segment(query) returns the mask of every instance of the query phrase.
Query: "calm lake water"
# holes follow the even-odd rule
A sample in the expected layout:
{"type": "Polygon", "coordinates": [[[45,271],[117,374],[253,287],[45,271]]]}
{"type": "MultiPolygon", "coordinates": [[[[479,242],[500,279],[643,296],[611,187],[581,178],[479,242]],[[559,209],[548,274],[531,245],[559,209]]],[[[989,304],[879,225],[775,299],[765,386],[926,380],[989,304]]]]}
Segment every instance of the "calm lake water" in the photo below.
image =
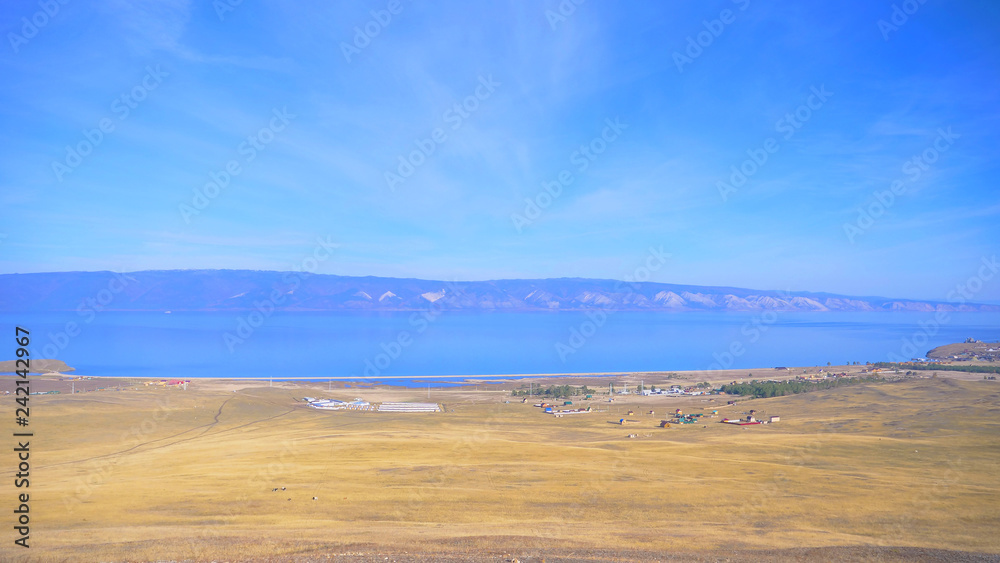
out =
{"type": "MultiPolygon", "coordinates": [[[[57,358],[76,368],[76,374],[155,377],[305,376],[318,378],[438,375],[443,376],[687,370],[725,367],[750,368],[891,360],[923,356],[931,347],[972,337],[1000,341],[1000,313],[948,313],[942,324],[933,313],[678,313],[616,312],[602,319],[598,313],[475,313],[446,311],[433,318],[420,313],[276,313],[269,318],[228,313],[139,313],[101,312],[90,318],[71,313],[0,314],[10,336],[4,356],[13,357],[15,325],[30,329],[32,358],[57,358]]],[[[403,381],[421,387],[423,382],[403,381]]]]}

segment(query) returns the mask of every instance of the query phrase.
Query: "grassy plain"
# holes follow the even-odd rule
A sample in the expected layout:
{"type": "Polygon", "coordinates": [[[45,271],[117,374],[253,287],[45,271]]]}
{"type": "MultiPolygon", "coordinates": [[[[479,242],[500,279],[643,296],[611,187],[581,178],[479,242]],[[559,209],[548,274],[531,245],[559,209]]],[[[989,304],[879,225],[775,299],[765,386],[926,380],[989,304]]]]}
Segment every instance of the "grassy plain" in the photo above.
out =
{"type": "MultiPolygon", "coordinates": [[[[445,413],[421,414],[319,411],[303,405],[301,396],[427,401],[426,391],[385,388],[325,390],[320,386],[196,381],[186,389],[157,387],[32,397],[31,550],[12,547],[12,532],[0,547],[0,559],[49,561],[242,560],[548,560],[714,560],[722,556],[738,560],[877,560],[938,559],[999,560],[1000,534],[1000,387],[999,382],[928,377],[895,383],[856,386],[778,398],[745,400],[726,407],[726,397],[636,397],[573,402],[601,412],[555,418],[509,395],[511,384],[432,391],[431,400],[444,404],[445,413]],[[675,408],[731,416],[753,409],[782,419],[768,426],[738,427],[708,419],[702,424],[657,428],[665,413],[675,408]],[[635,425],[613,425],[629,409],[635,425]]],[[[4,471],[3,507],[14,504],[13,471],[4,471]]]]}

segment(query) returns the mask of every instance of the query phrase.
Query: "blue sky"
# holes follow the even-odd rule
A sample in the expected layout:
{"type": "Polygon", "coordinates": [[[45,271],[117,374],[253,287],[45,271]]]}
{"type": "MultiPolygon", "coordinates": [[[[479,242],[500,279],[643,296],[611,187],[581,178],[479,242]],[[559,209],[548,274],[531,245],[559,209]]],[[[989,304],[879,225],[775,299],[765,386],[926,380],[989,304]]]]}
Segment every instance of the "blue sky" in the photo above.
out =
{"type": "MultiPolygon", "coordinates": [[[[577,276],[621,279],[635,270],[654,246],[672,254],[654,281],[938,299],[971,277],[999,250],[1000,84],[1000,5],[986,2],[895,2],[913,13],[893,13],[893,2],[787,3],[756,0],[657,3],[557,2],[301,2],[245,1],[225,11],[207,1],[5,2],[0,11],[5,42],[0,52],[3,151],[0,155],[0,272],[206,268],[290,269],[314,252],[319,237],[340,245],[319,273],[450,279],[577,276]],[[193,195],[229,166],[238,171],[214,197],[193,195]],[[542,187],[564,173],[570,180],[553,198],[542,187]],[[399,172],[400,159],[411,158],[412,174],[398,182],[385,175],[399,172]],[[734,167],[752,172],[734,192],[728,188],[734,167]],[[76,159],[66,147],[90,153],[76,159]]],[[[984,281],[975,301],[1000,301],[1000,275],[984,281]]]]}

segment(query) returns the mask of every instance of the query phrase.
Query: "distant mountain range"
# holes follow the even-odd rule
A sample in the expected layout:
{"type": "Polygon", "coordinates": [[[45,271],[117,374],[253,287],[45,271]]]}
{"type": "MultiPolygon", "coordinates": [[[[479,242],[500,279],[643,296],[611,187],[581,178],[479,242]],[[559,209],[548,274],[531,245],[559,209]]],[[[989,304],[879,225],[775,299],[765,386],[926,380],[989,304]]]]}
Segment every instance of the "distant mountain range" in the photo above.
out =
{"type": "Polygon", "coordinates": [[[170,270],[133,272],[125,274],[106,272],[71,272],[0,275],[0,311],[60,311],[93,309],[133,311],[229,311],[250,310],[260,307],[294,311],[363,310],[425,310],[432,307],[449,310],[553,311],[606,309],[660,311],[1000,311],[1000,306],[837,295],[833,294],[683,285],[647,282],[630,284],[621,281],[574,278],[459,282],[371,277],[355,277],[287,272],[239,270],[170,270]]]}

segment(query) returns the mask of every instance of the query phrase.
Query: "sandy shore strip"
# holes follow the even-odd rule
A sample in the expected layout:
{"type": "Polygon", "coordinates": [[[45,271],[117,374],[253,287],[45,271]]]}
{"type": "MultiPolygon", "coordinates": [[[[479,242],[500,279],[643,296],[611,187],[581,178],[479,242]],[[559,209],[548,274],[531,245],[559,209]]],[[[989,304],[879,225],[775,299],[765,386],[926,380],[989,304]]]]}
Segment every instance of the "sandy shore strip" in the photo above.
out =
{"type": "MultiPolygon", "coordinates": [[[[714,387],[725,383],[755,379],[781,381],[803,376],[815,377],[827,374],[872,375],[870,366],[859,365],[736,369],[718,370],[511,374],[382,376],[370,379],[345,376],[314,376],[280,375],[272,378],[240,375],[213,377],[186,378],[182,375],[170,377],[131,377],[52,372],[31,375],[33,391],[66,393],[74,390],[78,392],[116,390],[145,387],[147,383],[181,379],[190,381],[192,387],[236,390],[264,386],[270,387],[367,392],[377,389],[419,390],[428,389],[470,389],[508,391],[532,384],[539,386],[562,385],[587,386],[606,390],[610,383],[617,389],[624,387],[634,388],[641,383],[647,386],[666,387],[673,385],[691,386],[705,381],[714,387]],[[421,382],[417,385],[400,385],[401,381],[421,382]]],[[[943,365],[941,370],[917,372],[916,377],[942,377],[969,381],[982,379],[984,374],[950,371],[943,365]]],[[[13,387],[14,377],[0,377],[0,393],[13,387]]],[[[881,374],[890,375],[891,371],[883,370],[881,374]]]]}

